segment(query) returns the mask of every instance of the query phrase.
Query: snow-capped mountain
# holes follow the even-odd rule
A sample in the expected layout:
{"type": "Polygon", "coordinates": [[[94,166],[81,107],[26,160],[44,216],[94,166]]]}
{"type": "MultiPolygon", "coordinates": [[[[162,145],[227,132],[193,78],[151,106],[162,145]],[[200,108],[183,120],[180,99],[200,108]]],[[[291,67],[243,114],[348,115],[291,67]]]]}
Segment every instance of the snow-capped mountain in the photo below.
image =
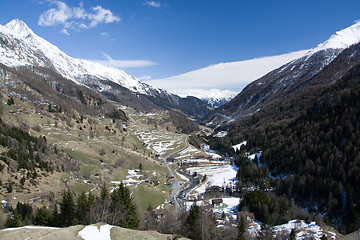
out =
{"type": "Polygon", "coordinates": [[[337,32],[326,41],[322,43],[310,50],[302,57],[289,62],[246,86],[232,101],[222,106],[212,118],[226,115],[232,118],[240,118],[248,116],[268,107],[275,101],[279,101],[288,95],[295,92],[311,83],[312,78],[323,69],[327,66],[345,49],[360,42],[360,22],[337,32]]]}
{"type": "Polygon", "coordinates": [[[183,89],[185,90],[180,90],[176,93],[180,96],[183,97],[193,96],[203,100],[203,101],[207,102],[210,106],[214,107],[218,107],[228,102],[232,99],[237,95],[237,93],[229,90],[225,90],[213,89],[208,90],[202,89],[183,89]]]}
{"type": "Polygon", "coordinates": [[[158,91],[158,89],[153,88],[134,77],[129,75],[120,69],[108,67],[91,61],[73,58],[67,55],[58,48],[37,35],[22,21],[18,19],[15,19],[4,26],[0,26],[0,31],[1,37],[5,40],[1,43],[0,56],[0,62],[12,67],[30,65],[53,68],[64,77],[81,84],[87,85],[87,81],[90,76],[97,78],[100,80],[109,80],[126,88],[134,92],[151,95],[153,91],[158,91]]]}
{"type": "Polygon", "coordinates": [[[320,44],[311,50],[309,52],[307,55],[310,55],[322,50],[331,49],[343,49],[347,48],[352,45],[360,42],[360,22],[357,23],[349,27],[337,32],[331,36],[328,40],[320,44]]]}
{"type": "Polygon", "coordinates": [[[96,90],[109,99],[125,105],[132,104],[131,107],[140,106],[140,111],[156,109],[164,109],[171,108],[180,110],[191,117],[200,118],[210,111],[209,106],[201,100],[196,98],[181,98],[164,90],[153,87],[147,84],[117,68],[108,67],[92,61],[73,58],[67,55],[57,47],[38,36],[22,21],[18,19],[15,19],[4,26],[0,25],[0,62],[6,66],[15,68],[20,67],[25,67],[31,69],[31,67],[41,67],[48,68],[58,73],[65,78],[71,80],[76,83],[96,90]]]}

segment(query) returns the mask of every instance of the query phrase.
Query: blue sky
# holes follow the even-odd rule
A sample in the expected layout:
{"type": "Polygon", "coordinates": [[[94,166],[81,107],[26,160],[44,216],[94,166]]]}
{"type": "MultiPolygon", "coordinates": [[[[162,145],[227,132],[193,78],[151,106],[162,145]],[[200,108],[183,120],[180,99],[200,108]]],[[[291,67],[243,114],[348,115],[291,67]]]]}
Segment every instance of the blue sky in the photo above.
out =
{"type": "Polygon", "coordinates": [[[75,1],[33,0],[0,0],[0,24],[3,25],[15,18],[23,20],[37,34],[55,45],[72,57],[103,61],[118,67],[135,76],[155,79],[169,77],[218,63],[245,60],[259,57],[276,55],[311,48],[324,41],[335,32],[351,25],[360,18],[360,0],[354,0],[253,0],[159,0],[155,1],[139,0],[96,1],[92,0],[75,1]]]}

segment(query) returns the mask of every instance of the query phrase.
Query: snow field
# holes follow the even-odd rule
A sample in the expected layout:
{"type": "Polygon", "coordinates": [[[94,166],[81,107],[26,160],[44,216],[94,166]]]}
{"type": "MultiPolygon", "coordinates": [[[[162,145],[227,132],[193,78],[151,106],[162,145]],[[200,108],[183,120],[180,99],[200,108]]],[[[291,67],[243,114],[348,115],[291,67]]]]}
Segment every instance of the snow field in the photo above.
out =
{"type": "Polygon", "coordinates": [[[205,183],[204,183],[199,186],[198,186],[189,193],[188,194],[189,198],[191,196],[196,196],[205,193],[206,187],[214,186],[225,187],[225,186],[233,184],[236,180],[236,176],[238,169],[235,165],[206,165],[208,166],[192,167],[186,169],[191,173],[189,174],[193,174],[196,172],[202,176],[206,175],[207,177],[205,183]]]}

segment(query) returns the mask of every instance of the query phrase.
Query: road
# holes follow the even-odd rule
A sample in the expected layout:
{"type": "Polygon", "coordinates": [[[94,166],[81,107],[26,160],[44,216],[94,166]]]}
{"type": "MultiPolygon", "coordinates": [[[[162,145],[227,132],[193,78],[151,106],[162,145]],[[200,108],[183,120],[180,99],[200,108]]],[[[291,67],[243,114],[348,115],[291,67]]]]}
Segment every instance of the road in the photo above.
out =
{"type": "Polygon", "coordinates": [[[170,154],[165,157],[164,157],[163,161],[171,175],[174,179],[173,190],[171,197],[172,202],[173,202],[175,209],[175,213],[179,213],[183,204],[181,200],[178,197],[180,190],[181,186],[179,182],[174,173],[167,162],[168,158],[182,151],[188,147],[189,145],[188,140],[188,136],[186,136],[185,143],[185,147],[184,147],[177,151],[170,154]]]}

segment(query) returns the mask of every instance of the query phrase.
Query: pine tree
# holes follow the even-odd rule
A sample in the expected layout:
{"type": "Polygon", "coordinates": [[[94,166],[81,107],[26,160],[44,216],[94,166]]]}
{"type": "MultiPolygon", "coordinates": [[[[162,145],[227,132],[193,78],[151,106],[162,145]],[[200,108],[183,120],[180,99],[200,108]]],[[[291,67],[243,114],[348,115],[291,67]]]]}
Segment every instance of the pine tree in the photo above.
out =
{"type": "Polygon", "coordinates": [[[131,197],[129,189],[122,184],[124,183],[121,183],[118,188],[114,190],[111,196],[113,204],[113,208],[115,212],[115,224],[117,224],[122,227],[133,229],[137,229],[139,226],[139,219],[136,210],[136,206],[133,202],[131,197]],[[121,212],[120,214],[116,212],[121,212]]]}
{"type": "Polygon", "coordinates": [[[73,196],[70,190],[68,188],[68,190],[64,192],[62,200],[60,204],[60,222],[62,226],[69,226],[73,225],[75,214],[75,205],[74,201],[73,196]]]}
{"type": "Polygon", "coordinates": [[[47,208],[44,206],[40,207],[42,208],[38,208],[35,214],[35,225],[45,226],[49,226],[51,221],[51,215],[47,208]]]}
{"type": "Polygon", "coordinates": [[[5,223],[5,226],[8,227],[17,227],[21,226],[21,214],[19,213],[15,210],[12,214],[8,215],[7,219],[5,223]]]}
{"type": "Polygon", "coordinates": [[[54,209],[52,213],[52,214],[51,218],[50,223],[49,225],[55,227],[59,227],[61,226],[60,221],[60,215],[58,211],[58,207],[57,204],[55,204],[54,209]]]}
{"type": "Polygon", "coordinates": [[[188,237],[194,240],[201,240],[202,238],[202,236],[200,226],[200,211],[199,206],[195,205],[197,204],[195,203],[191,206],[188,217],[186,218],[185,227],[187,228],[188,232],[188,237]]]}
{"type": "Polygon", "coordinates": [[[246,230],[246,221],[244,217],[242,215],[238,223],[238,235],[237,240],[245,240],[245,235],[244,237],[246,230]]]}
{"type": "Polygon", "coordinates": [[[78,196],[75,212],[75,216],[79,224],[87,224],[88,222],[88,213],[90,210],[88,203],[87,198],[84,192],[83,192],[78,196]]]}
{"type": "Polygon", "coordinates": [[[109,192],[105,184],[106,183],[104,183],[101,189],[100,196],[101,201],[103,201],[108,198],[109,194],[109,192]]]}

